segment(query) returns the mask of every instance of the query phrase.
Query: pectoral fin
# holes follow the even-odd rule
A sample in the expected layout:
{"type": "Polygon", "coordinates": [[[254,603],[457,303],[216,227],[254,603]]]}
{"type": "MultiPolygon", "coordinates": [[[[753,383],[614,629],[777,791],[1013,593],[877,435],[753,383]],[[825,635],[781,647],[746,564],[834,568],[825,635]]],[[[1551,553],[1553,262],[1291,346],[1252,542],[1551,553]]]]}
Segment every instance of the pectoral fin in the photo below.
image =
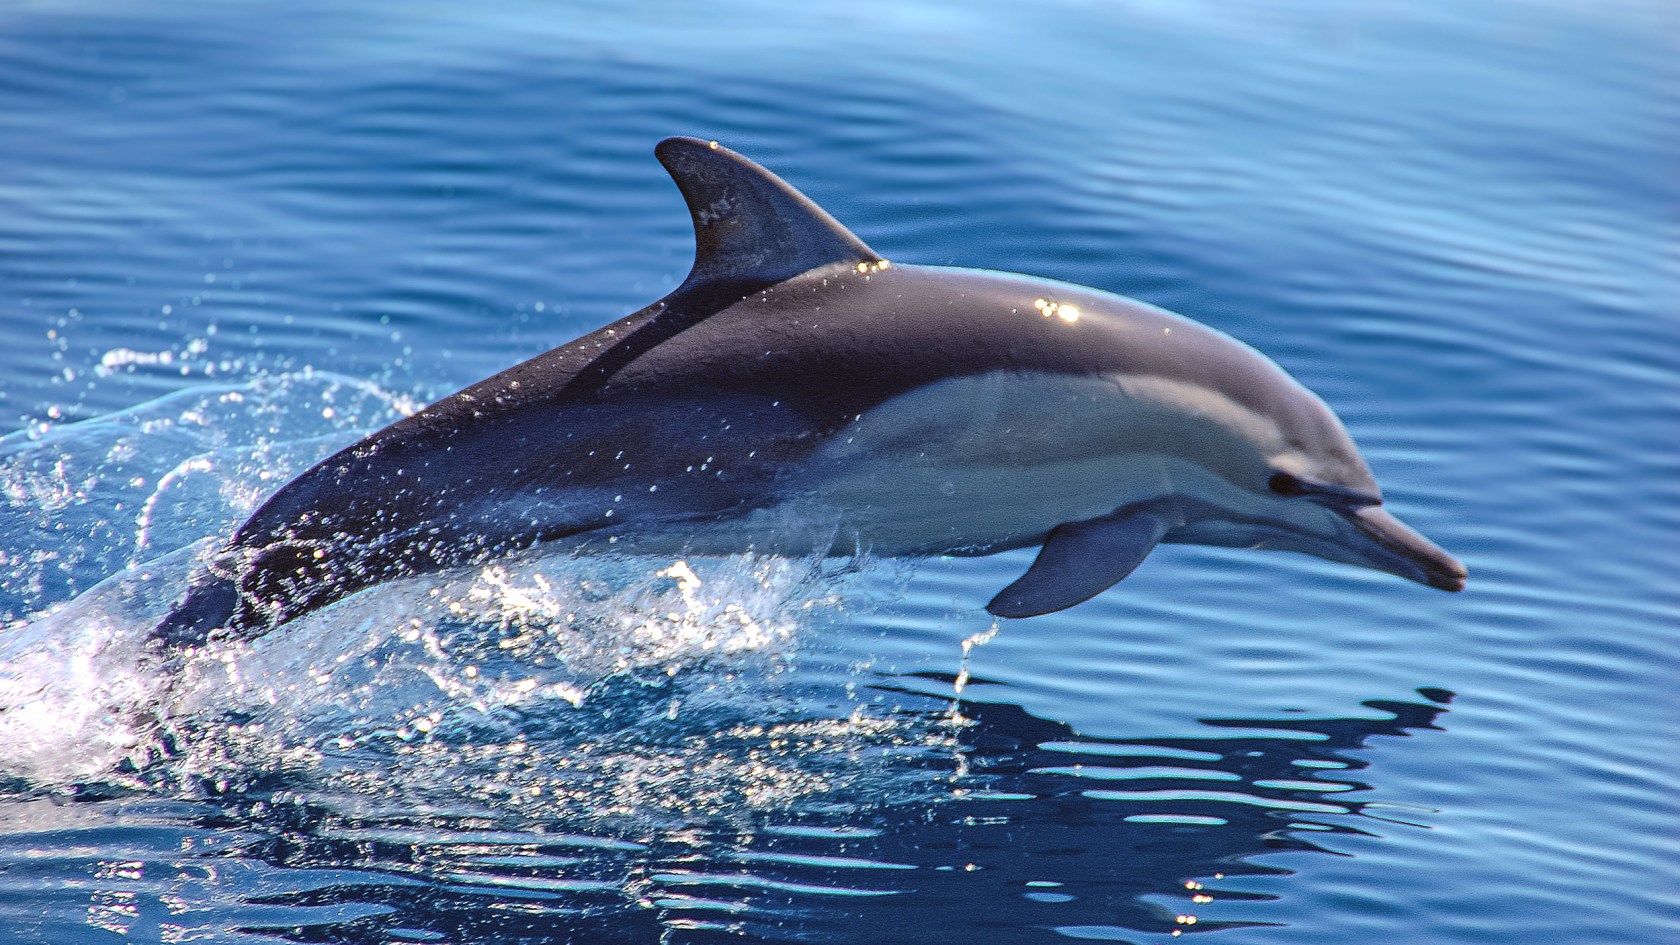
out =
{"type": "Polygon", "coordinates": [[[1051,531],[1034,563],[1021,578],[1004,589],[986,607],[995,616],[1013,618],[1035,616],[1058,611],[1090,599],[1130,574],[1157,544],[1167,529],[1166,520],[1147,511],[1121,510],[1110,515],[1084,521],[1065,523],[1051,531]]]}

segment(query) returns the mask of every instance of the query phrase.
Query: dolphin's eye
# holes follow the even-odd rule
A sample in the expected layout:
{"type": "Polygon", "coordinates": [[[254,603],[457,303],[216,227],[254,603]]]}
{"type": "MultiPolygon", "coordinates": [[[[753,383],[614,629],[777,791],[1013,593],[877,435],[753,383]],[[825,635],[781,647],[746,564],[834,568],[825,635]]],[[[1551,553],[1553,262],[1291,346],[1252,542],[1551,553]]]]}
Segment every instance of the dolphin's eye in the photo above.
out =
{"type": "Polygon", "coordinates": [[[1276,472],[1268,479],[1268,488],[1275,494],[1285,496],[1302,496],[1308,494],[1309,490],[1304,482],[1297,477],[1285,472],[1276,472]]]}
{"type": "Polygon", "coordinates": [[[1269,490],[1276,495],[1291,497],[1305,497],[1332,507],[1354,509],[1374,505],[1381,505],[1381,495],[1353,488],[1310,481],[1285,472],[1272,473],[1267,482],[1269,490]]]}

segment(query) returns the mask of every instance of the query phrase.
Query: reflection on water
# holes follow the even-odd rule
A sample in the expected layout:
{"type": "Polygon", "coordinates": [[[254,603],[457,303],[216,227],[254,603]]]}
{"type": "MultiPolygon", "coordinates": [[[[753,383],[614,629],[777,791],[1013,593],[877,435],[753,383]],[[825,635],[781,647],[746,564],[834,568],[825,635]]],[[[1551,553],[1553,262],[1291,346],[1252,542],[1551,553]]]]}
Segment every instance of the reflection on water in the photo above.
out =
{"type": "MultiPolygon", "coordinates": [[[[60,930],[80,924],[145,938],[269,941],[625,942],[843,939],[859,916],[907,941],[1038,942],[1052,929],[1071,938],[1128,941],[1275,921],[1245,877],[1288,875],[1262,853],[1334,849],[1327,837],[1362,832],[1370,818],[1405,821],[1408,813],[1368,796],[1360,751],[1373,737],[1434,729],[1450,693],[1427,690],[1420,701],[1369,700],[1364,713],[1344,718],[1207,719],[1205,737],[1091,739],[1006,701],[948,701],[914,693],[942,680],[904,677],[876,682],[903,702],[873,725],[842,721],[748,725],[710,734],[686,725],[689,766],[634,772],[645,795],[714,782],[750,790],[755,765],[813,782],[769,801],[615,809],[578,795],[565,805],[525,805],[467,792],[404,795],[372,772],[321,780],[283,776],[191,802],[124,796],[7,803],[0,852],[5,886],[60,890],[45,905],[60,930]],[[823,752],[838,752],[870,777],[827,780],[823,752]],[[692,764],[709,757],[725,764],[708,772],[692,764]]],[[[559,735],[529,738],[527,750],[557,769],[591,752],[559,735]]],[[[619,749],[651,758],[674,749],[643,719],[619,749]]],[[[492,778],[515,771],[493,759],[454,760],[455,773],[492,778]]],[[[604,716],[627,714],[628,704],[609,698],[594,707],[604,716]]],[[[697,722],[722,721],[703,709],[697,722]]]]}
{"type": "Polygon", "coordinates": [[[1354,776],[1367,765],[1354,753],[1373,737],[1432,728],[1450,694],[1431,690],[1426,702],[1370,701],[1371,716],[1325,719],[1203,719],[1220,733],[1204,737],[1115,741],[1084,738],[1063,723],[1037,717],[1008,702],[963,702],[956,754],[944,774],[952,793],[936,804],[883,811],[869,856],[918,868],[900,881],[882,885],[901,894],[892,901],[870,906],[879,921],[911,931],[905,941],[934,941],[965,924],[979,941],[1042,941],[1038,928],[1056,928],[1079,938],[1125,939],[1134,931],[1170,934],[1267,921],[1264,912],[1230,904],[1270,897],[1242,891],[1240,877],[1288,872],[1250,859],[1268,851],[1322,849],[1314,837],[1360,831],[1360,818],[1394,816],[1360,794],[1369,788],[1354,776]]]}

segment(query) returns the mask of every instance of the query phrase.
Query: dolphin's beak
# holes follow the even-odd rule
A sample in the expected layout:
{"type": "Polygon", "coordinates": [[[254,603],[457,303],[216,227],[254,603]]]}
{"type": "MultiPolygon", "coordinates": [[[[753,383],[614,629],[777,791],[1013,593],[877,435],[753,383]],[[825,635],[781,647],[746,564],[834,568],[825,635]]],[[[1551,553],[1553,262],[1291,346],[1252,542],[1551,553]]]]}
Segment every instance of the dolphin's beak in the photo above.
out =
{"type": "Polygon", "coordinates": [[[1379,505],[1370,505],[1346,511],[1344,515],[1355,531],[1354,539],[1361,547],[1346,549],[1359,555],[1366,566],[1447,591],[1459,592],[1466,586],[1467,569],[1461,562],[1399,520],[1379,505]]]}

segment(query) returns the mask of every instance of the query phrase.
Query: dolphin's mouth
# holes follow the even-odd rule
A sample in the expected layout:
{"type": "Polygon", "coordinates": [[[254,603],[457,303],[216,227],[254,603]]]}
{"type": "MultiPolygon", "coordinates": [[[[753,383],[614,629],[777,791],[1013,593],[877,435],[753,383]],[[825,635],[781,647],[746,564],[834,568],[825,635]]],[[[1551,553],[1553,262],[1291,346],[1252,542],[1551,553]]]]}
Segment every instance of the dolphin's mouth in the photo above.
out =
{"type": "Polygon", "coordinates": [[[1294,522],[1233,515],[1213,505],[1181,502],[1174,508],[1177,521],[1183,522],[1168,532],[1163,542],[1293,551],[1332,561],[1380,571],[1454,593],[1466,587],[1467,569],[1460,561],[1406,525],[1376,503],[1351,504],[1314,503],[1317,513],[1312,519],[1294,522]]]}
{"type": "Polygon", "coordinates": [[[1378,504],[1343,510],[1343,517],[1356,531],[1361,548],[1348,548],[1366,558],[1365,565],[1429,586],[1452,592],[1462,591],[1466,587],[1467,569],[1461,562],[1392,515],[1378,504]]]}

